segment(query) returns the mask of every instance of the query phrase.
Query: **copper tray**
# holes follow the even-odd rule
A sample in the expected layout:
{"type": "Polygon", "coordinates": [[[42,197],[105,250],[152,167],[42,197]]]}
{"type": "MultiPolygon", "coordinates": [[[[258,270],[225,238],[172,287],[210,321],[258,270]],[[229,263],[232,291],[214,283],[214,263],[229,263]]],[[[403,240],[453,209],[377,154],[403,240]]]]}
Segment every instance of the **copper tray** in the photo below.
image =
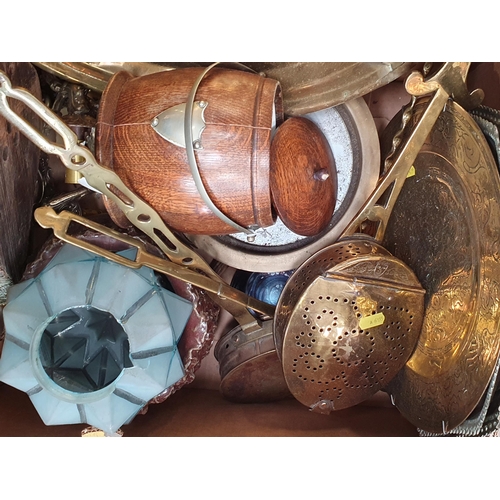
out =
{"type": "MultiPolygon", "coordinates": [[[[485,138],[471,116],[458,105],[449,101],[415,162],[415,175],[407,179],[393,212],[385,237],[384,246],[413,269],[426,291],[425,314],[422,330],[416,349],[404,367],[387,388],[396,406],[409,421],[422,430],[435,433],[446,433],[460,424],[472,413],[489,385],[500,351],[499,319],[500,313],[500,181],[496,165],[485,138]]],[[[415,116],[423,111],[417,106],[415,116]]]]}

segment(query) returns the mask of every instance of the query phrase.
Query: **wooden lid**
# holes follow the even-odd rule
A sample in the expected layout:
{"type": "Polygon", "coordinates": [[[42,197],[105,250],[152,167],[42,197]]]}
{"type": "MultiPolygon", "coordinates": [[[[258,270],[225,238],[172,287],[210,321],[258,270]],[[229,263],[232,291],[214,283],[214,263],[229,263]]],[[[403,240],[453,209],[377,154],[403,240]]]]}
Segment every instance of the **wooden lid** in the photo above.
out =
{"type": "Polygon", "coordinates": [[[314,236],[326,228],[331,219],[335,207],[337,192],[337,179],[334,159],[330,145],[319,128],[311,121],[302,117],[292,117],[287,120],[279,127],[271,144],[270,173],[270,186],[275,209],[286,227],[297,234],[305,236],[314,236]]]}

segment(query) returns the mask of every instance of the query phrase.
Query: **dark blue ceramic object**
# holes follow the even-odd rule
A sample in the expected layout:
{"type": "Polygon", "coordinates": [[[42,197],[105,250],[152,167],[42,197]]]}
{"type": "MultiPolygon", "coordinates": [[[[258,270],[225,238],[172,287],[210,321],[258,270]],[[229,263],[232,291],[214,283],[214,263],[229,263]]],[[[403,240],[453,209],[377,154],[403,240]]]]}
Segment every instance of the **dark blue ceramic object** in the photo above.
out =
{"type": "Polygon", "coordinates": [[[286,283],[294,271],[284,271],[286,272],[272,273],[252,273],[248,279],[245,289],[245,294],[272,305],[276,305],[283,289],[286,283]]]}

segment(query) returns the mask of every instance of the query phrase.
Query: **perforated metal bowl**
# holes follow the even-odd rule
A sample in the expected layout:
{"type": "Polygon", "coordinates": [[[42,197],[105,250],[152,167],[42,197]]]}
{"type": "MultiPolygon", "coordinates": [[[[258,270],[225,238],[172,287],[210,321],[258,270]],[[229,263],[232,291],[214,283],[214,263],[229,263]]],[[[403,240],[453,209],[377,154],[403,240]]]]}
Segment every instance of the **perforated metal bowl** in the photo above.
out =
{"type": "Polygon", "coordinates": [[[423,290],[411,269],[390,254],[376,242],[361,237],[345,240],[326,248],[304,263],[289,280],[278,303],[274,329],[276,348],[282,364],[285,379],[290,391],[296,399],[313,410],[324,413],[349,407],[362,402],[389,383],[410,357],[417,342],[423,316],[423,290]]]}

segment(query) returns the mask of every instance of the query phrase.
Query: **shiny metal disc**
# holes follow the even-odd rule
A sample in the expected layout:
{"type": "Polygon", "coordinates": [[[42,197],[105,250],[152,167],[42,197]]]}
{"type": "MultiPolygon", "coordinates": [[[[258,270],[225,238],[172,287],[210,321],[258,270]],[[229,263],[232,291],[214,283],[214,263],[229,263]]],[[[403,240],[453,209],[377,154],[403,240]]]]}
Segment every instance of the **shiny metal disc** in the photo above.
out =
{"type": "MultiPolygon", "coordinates": [[[[500,181],[496,165],[486,141],[474,120],[458,105],[449,100],[414,164],[415,175],[407,179],[396,204],[387,229],[384,244],[388,250],[411,267],[426,290],[425,313],[421,334],[415,351],[388,388],[396,406],[409,421],[422,430],[434,433],[445,433],[462,423],[477,406],[489,384],[500,352],[500,181]]],[[[416,117],[423,111],[417,106],[416,117]]]]}

